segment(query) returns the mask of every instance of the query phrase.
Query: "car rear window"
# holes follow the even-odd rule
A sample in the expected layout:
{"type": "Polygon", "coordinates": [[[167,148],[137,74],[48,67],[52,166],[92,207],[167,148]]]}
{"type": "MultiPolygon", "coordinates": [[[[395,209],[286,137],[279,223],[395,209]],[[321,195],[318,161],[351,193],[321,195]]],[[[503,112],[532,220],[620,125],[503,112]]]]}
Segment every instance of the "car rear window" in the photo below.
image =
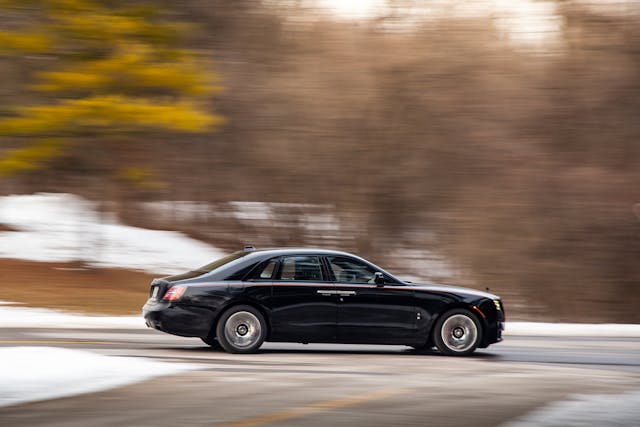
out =
{"type": "Polygon", "coordinates": [[[193,270],[185,273],[165,278],[166,280],[173,281],[183,280],[197,277],[210,272],[240,258],[241,258],[247,255],[252,252],[244,251],[239,251],[231,254],[225,257],[219,259],[199,268],[193,270]]]}
{"type": "Polygon", "coordinates": [[[239,251],[231,254],[199,268],[194,270],[201,273],[208,273],[220,267],[247,255],[252,252],[244,251],[239,251]]]}

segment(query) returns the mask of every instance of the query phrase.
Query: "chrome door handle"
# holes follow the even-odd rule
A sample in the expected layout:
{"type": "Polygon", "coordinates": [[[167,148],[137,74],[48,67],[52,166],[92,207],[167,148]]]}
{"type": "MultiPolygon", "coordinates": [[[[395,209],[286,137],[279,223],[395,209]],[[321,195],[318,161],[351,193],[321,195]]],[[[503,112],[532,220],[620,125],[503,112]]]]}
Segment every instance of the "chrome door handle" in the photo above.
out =
{"type": "Polygon", "coordinates": [[[356,291],[338,290],[317,290],[317,293],[323,295],[336,295],[345,296],[356,295],[356,291]]]}
{"type": "Polygon", "coordinates": [[[356,295],[356,291],[348,291],[342,290],[341,290],[334,291],[336,295],[345,296],[356,295]]]}

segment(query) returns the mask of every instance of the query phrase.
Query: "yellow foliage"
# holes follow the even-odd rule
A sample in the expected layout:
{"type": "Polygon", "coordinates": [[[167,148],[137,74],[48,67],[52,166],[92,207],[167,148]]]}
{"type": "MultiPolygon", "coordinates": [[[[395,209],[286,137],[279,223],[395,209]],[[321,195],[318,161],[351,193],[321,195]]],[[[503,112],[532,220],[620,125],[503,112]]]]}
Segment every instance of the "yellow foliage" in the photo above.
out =
{"type": "Polygon", "coordinates": [[[35,170],[40,168],[48,161],[62,154],[67,146],[67,142],[57,139],[44,139],[24,148],[15,149],[9,150],[0,160],[0,176],[10,175],[21,172],[35,170]]]}
{"type": "Polygon", "coordinates": [[[89,131],[104,133],[131,131],[153,128],[187,132],[201,132],[210,129],[213,125],[221,123],[222,119],[201,110],[193,102],[183,101],[172,103],[122,96],[105,96],[63,101],[54,105],[22,107],[19,111],[19,116],[0,120],[0,134],[21,136],[38,134],[55,135],[64,135],[85,134],[89,131]]]}
{"type": "Polygon", "coordinates": [[[109,78],[108,76],[75,71],[64,71],[60,72],[50,72],[41,74],[42,83],[34,85],[33,88],[40,91],[47,92],[84,89],[100,87],[105,85],[109,78]]]}
{"type": "Polygon", "coordinates": [[[15,51],[30,53],[44,53],[48,51],[53,43],[47,35],[34,33],[12,32],[0,31],[0,52],[15,51]]]}
{"type": "Polygon", "coordinates": [[[144,88],[194,96],[211,94],[220,89],[212,84],[214,79],[212,75],[204,72],[201,65],[188,55],[183,55],[173,62],[159,62],[153,57],[157,56],[152,50],[140,45],[133,45],[122,49],[123,53],[104,59],[84,62],[68,67],[65,71],[45,72],[39,74],[41,83],[34,85],[34,89],[46,92],[73,92],[112,93],[119,90],[129,92],[144,88]]]}
{"type": "MultiPolygon", "coordinates": [[[[0,8],[12,8],[14,13],[30,14],[23,22],[33,22],[32,27],[18,32],[0,32],[0,54],[31,53],[46,53],[49,60],[46,66],[54,68],[37,74],[31,88],[48,95],[43,105],[16,107],[13,116],[0,118],[0,135],[6,135],[44,139],[28,147],[9,151],[0,157],[0,175],[36,169],[45,165],[46,161],[69,147],[58,140],[45,139],[56,137],[68,142],[75,139],[82,144],[98,143],[102,139],[86,137],[113,134],[129,137],[151,130],[163,130],[192,133],[209,131],[222,122],[222,118],[206,110],[208,97],[220,89],[215,85],[216,79],[196,52],[179,47],[179,43],[189,26],[164,19],[171,14],[160,14],[154,3],[128,2],[134,7],[123,7],[123,3],[106,0],[0,0],[0,8]],[[51,99],[53,93],[59,99],[51,99]]],[[[119,171],[119,177],[131,182],[150,181],[139,169],[119,171]]]]}

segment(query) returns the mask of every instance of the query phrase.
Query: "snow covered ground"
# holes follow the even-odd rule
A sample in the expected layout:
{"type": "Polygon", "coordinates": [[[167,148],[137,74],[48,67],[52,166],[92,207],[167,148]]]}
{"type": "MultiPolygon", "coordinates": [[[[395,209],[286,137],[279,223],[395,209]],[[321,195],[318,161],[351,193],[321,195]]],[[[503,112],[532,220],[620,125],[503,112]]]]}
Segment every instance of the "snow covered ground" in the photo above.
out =
{"type": "Polygon", "coordinates": [[[509,336],[564,336],[607,337],[616,337],[620,338],[629,337],[640,337],[640,324],[591,324],[569,323],[553,323],[531,322],[507,322],[504,335],[509,336]]]}
{"type": "Polygon", "coordinates": [[[0,258],[12,258],[38,261],[61,262],[82,260],[98,267],[114,267],[138,269],[155,273],[177,273],[206,264],[225,255],[221,250],[186,236],[179,232],[144,229],[120,224],[113,218],[101,218],[94,203],[74,195],[42,193],[31,195],[17,195],[0,197],[0,222],[17,231],[0,232],[0,258]]]}
{"type": "Polygon", "coordinates": [[[30,308],[10,305],[12,304],[8,302],[0,301],[0,328],[62,328],[66,329],[81,328],[129,329],[142,328],[146,328],[144,320],[141,316],[95,316],[85,315],[41,308],[30,308]]]}
{"type": "Polygon", "coordinates": [[[199,368],[195,365],[157,362],[145,359],[126,357],[106,356],[84,351],[50,347],[8,347],[0,349],[0,407],[33,401],[64,397],[110,389],[146,380],[154,377],[173,374],[199,368]]]}
{"type": "Polygon", "coordinates": [[[538,409],[524,416],[503,425],[500,427],[572,427],[595,426],[623,427],[640,425],[640,391],[635,391],[622,394],[605,394],[577,395],[568,400],[560,401],[538,409]]]}

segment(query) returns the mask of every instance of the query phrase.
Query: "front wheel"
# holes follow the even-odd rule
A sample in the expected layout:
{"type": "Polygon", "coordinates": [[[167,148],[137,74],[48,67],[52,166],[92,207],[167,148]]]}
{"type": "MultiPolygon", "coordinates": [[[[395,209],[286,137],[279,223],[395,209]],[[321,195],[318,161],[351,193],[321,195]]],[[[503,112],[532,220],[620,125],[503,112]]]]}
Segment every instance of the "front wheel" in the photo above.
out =
{"type": "Polygon", "coordinates": [[[441,353],[453,356],[465,356],[473,353],[480,343],[482,336],[482,328],[476,316],[467,310],[461,309],[453,309],[443,314],[436,323],[433,336],[436,346],[441,353]]]}
{"type": "Polygon", "coordinates": [[[241,305],[232,307],[223,313],[218,322],[216,329],[217,340],[224,350],[230,353],[252,353],[258,350],[266,338],[266,323],[261,313],[253,307],[245,305],[241,305]]]}

